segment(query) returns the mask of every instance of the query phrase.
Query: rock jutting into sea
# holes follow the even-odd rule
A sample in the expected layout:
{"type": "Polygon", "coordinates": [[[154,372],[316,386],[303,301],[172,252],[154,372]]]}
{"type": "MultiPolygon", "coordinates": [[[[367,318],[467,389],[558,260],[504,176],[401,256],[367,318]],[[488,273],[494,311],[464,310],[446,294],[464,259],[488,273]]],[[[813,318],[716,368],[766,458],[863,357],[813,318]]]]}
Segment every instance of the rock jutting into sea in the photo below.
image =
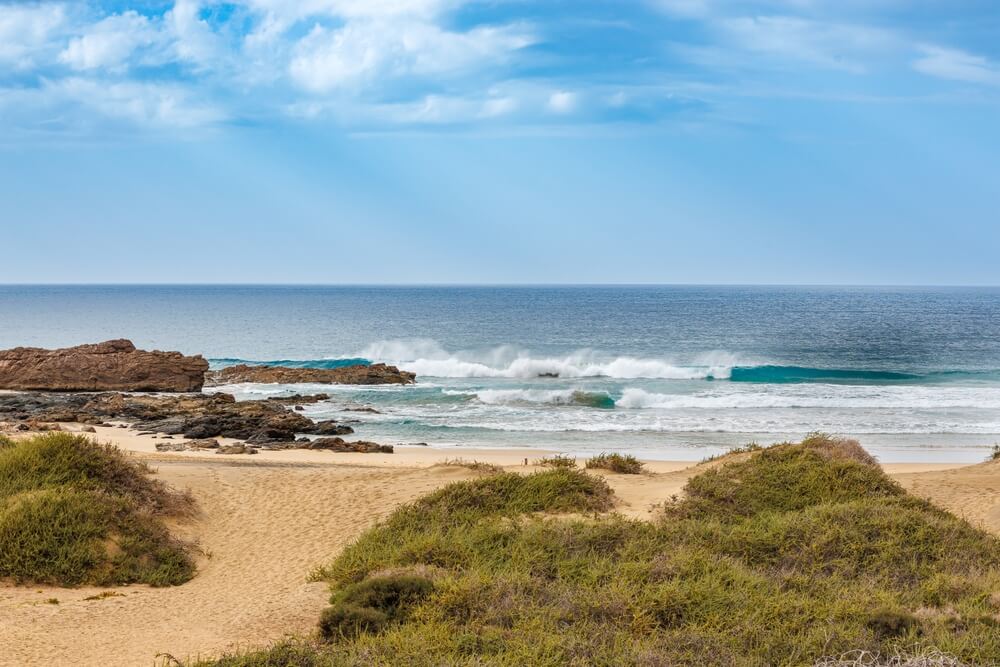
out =
{"type": "Polygon", "coordinates": [[[186,356],[178,352],[170,352],[137,350],[133,343],[127,340],[119,339],[106,342],[52,350],[22,347],[0,351],[0,389],[48,391],[141,391],[182,392],[201,391],[209,363],[200,356],[186,356]]]}
{"type": "Polygon", "coordinates": [[[330,369],[298,368],[279,366],[253,365],[240,364],[208,372],[207,383],[213,386],[237,383],[254,383],[295,384],[299,383],[320,384],[348,384],[365,385],[388,384],[414,384],[417,377],[414,373],[403,371],[394,366],[379,363],[370,365],[353,365],[330,369]]]}

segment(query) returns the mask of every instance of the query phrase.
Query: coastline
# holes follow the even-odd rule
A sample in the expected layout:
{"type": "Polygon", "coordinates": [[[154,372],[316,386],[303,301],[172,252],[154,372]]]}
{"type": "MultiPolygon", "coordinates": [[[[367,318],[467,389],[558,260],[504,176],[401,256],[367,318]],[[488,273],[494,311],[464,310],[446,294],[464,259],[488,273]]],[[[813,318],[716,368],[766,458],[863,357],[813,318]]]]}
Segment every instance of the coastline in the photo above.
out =
{"type": "MultiPolygon", "coordinates": [[[[172,526],[179,536],[196,540],[202,551],[195,579],[179,587],[155,589],[140,585],[114,589],[119,595],[95,600],[106,588],[0,587],[0,613],[4,618],[0,640],[9,649],[0,659],[1,665],[72,662],[83,664],[130,665],[155,663],[156,654],[167,653],[181,659],[211,656],[230,649],[262,646],[288,634],[309,634],[329,595],[325,584],[308,582],[309,571],[330,559],[359,534],[398,506],[452,481],[475,478],[477,474],[463,467],[439,465],[448,459],[480,460],[521,472],[538,469],[522,462],[545,454],[541,451],[406,447],[391,455],[319,452],[296,450],[243,455],[222,455],[200,452],[162,453],[154,451],[157,437],[122,428],[97,427],[95,437],[127,450],[151,465],[159,478],[180,489],[189,489],[202,509],[199,518],[172,526]],[[49,598],[59,599],[59,604],[44,604],[49,598]]],[[[907,488],[993,532],[1000,534],[1000,488],[995,487],[1000,464],[888,463],[884,469],[907,488]]],[[[711,464],[657,461],[648,463],[649,474],[622,475],[599,472],[611,485],[619,499],[616,511],[640,520],[652,516],[657,503],[681,491],[689,476],[711,464]]]]}

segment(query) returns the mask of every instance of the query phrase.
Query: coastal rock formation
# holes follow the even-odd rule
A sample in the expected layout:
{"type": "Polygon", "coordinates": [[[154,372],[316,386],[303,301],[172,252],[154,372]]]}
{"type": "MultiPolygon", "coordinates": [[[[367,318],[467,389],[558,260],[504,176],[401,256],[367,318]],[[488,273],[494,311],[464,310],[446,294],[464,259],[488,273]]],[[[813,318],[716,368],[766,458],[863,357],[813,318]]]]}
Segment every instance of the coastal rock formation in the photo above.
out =
{"type": "Polygon", "coordinates": [[[147,434],[162,434],[164,440],[180,435],[189,440],[182,442],[161,442],[156,444],[157,451],[183,451],[212,449],[221,453],[255,453],[259,449],[324,449],[341,452],[373,452],[392,453],[392,447],[364,441],[347,442],[337,436],[353,433],[353,428],[332,420],[317,422],[293,411],[279,401],[236,401],[232,395],[222,393],[173,396],[155,395],[133,395],[114,392],[96,394],[35,392],[0,395],[0,421],[9,423],[19,430],[59,430],[57,422],[71,422],[109,425],[108,420],[122,421],[147,434]],[[239,445],[224,445],[215,439],[220,437],[244,441],[239,445]],[[296,437],[300,434],[327,436],[314,440],[296,437]]]}
{"type": "Polygon", "coordinates": [[[188,392],[201,390],[209,363],[200,356],[185,356],[178,352],[144,351],[136,349],[131,341],[122,339],[55,350],[22,347],[0,351],[0,389],[54,391],[139,391],[188,392]]]}
{"type": "Polygon", "coordinates": [[[371,385],[384,384],[415,384],[416,375],[385,364],[355,365],[330,369],[296,368],[277,366],[255,366],[240,364],[209,372],[207,378],[207,383],[212,386],[235,383],[263,383],[294,384],[298,383],[371,385]]]}
{"type": "Polygon", "coordinates": [[[348,442],[338,437],[330,437],[317,439],[308,444],[303,443],[303,448],[313,450],[327,450],[337,452],[372,453],[393,453],[394,449],[392,445],[381,445],[373,442],[363,441],[348,442]]]}

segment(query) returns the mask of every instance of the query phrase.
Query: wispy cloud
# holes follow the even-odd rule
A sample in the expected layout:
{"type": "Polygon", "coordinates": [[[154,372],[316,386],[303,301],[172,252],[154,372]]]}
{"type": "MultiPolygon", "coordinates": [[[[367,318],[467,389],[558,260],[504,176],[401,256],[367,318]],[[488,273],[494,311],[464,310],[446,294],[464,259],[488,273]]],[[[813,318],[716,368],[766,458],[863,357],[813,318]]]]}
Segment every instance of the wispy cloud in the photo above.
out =
{"type": "Polygon", "coordinates": [[[926,45],[919,47],[923,55],[913,62],[913,68],[921,73],[940,78],[977,84],[984,84],[994,86],[1000,86],[1000,64],[983,57],[960,50],[926,45]]]}

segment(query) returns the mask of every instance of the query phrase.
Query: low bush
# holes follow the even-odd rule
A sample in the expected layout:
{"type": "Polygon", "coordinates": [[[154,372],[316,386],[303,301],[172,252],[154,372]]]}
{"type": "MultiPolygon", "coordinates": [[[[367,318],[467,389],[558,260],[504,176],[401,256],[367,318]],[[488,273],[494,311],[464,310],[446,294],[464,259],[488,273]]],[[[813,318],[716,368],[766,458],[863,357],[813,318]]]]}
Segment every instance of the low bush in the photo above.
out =
{"type": "Polygon", "coordinates": [[[603,469],[622,474],[640,474],[643,470],[644,464],[631,455],[624,455],[616,453],[602,453],[588,460],[584,466],[588,469],[603,469]]]}
{"type": "Polygon", "coordinates": [[[322,633],[332,641],[227,657],[218,664],[228,667],[267,665],[605,665],[776,666],[825,665],[991,665],[1000,657],[1000,601],[1000,541],[908,494],[886,477],[871,458],[849,441],[815,435],[799,445],[780,445],[726,462],[689,480],[686,494],[654,522],[601,513],[610,507],[610,493],[601,481],[573,469],[556,469],[524,477],[501,475],[451,485],[393,513],[316,574],[332,585],[334,606],[322,617],[322,633]],[[378,592],[383,577],[426,577],[403,605],[378,592]],[[919,656],[895,662],[843,662],[851,655],[919,656]],[[922,655],[951,661],[920,662],[922,655]],[[920,651],[906,653],[919,640],[920,651]]]}
{"type": "Polygon", "coordinates": [[[188,546],[171,537],[159,516],[192,511],[190,497],[170,491],[164,484],[148,478],[148,470],[115,448],[99,445],[83,436],[52,432],[0,447],[0,579],[7,578],[16,582],[75,586],[144,583],[156,586],[175,585],[190,579],[194,572],[188,546]]]}
{"type": "Polygon", "coordinates": [[[430,579],[416,576],[381,576],[367,579],[339,590],[331,599],[332,606],[323,611],[319,625],[321,634],[325,639],[331,639],[356,636],[366,632],[377,632],[404,618],[408,609],[425,597],[434,589],[430,579]]]}
{"type": "Polygon", "coordinates": [[[577,463],[576,458],[561,454],[557,454],[552,456],[540,458],[535,461],[534,465],[542,467],[559,468],[577,468],[577,463]]]}
{"type": "Polygon", "coordinates": [[[454,459],[447,459],[437,465],[448,467],[459,467],[468,469],[478,473],[487,474],[495,474],[503,472],[503,467],[495,464],[473,460],[466,460],[458,457],[454,459]]]}

